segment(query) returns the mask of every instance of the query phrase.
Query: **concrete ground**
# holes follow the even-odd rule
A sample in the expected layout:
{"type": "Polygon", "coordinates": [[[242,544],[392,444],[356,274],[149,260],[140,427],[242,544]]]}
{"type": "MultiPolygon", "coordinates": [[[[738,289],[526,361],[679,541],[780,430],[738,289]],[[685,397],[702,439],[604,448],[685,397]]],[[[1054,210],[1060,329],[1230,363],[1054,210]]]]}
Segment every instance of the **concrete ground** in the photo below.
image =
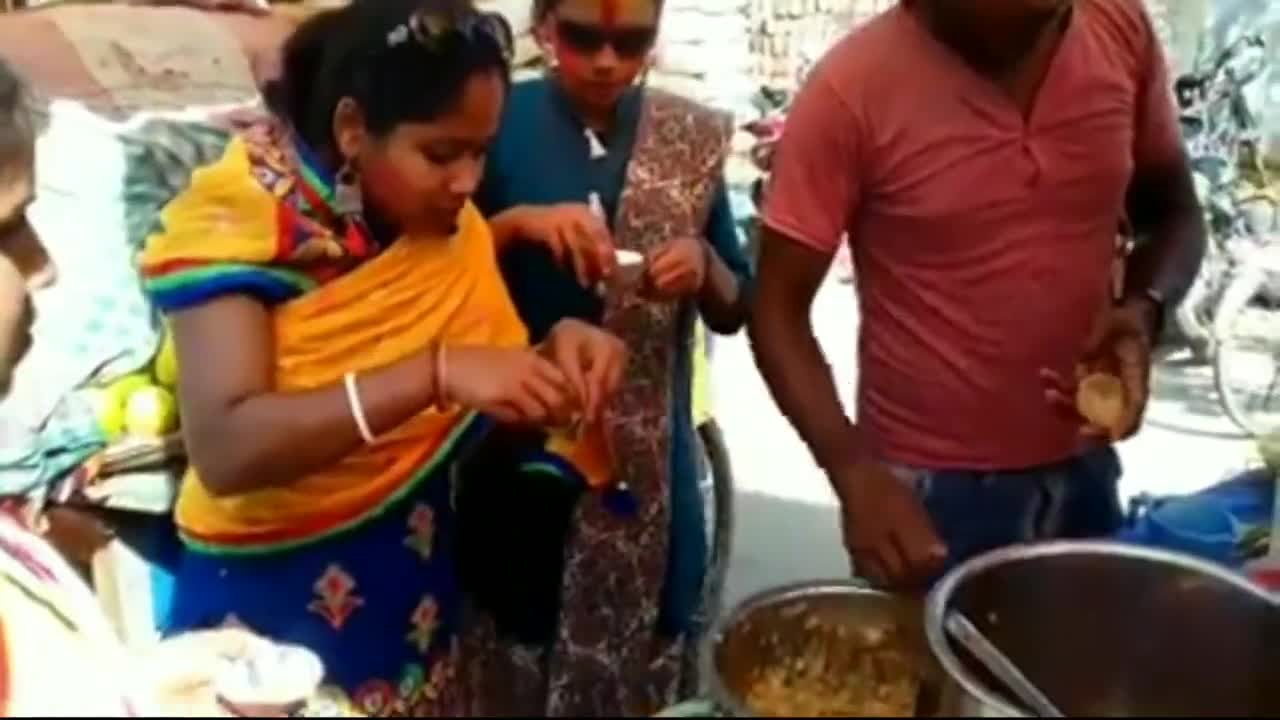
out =
{"type": "MultiPolygon", "coordinates": [[[[771,399],[755,367],[745,337],[717,338],[712,365],[716,415],[726,434],[737,485],[736,526],[726,599],[730,603],[764,587],[797,580],[847,575],[848,567],[839,539],[834,498],[823,475],[771,399]]],[[[1210,369],[1175,355],[1157,364],[1147,422],[1139,435],[1119,447],[1125,467],[1122,494],[1187,492],[1202,488],[1253,462],[1252,446],[1223,415],[1217,404],[1210,369]]],[[[846,401],[852,396],[856,375],[854,352],[857,314],[851,287],[830,281],[820,294],[814,313],[819,339],[836,370],[837,382],[846,401]]]]}

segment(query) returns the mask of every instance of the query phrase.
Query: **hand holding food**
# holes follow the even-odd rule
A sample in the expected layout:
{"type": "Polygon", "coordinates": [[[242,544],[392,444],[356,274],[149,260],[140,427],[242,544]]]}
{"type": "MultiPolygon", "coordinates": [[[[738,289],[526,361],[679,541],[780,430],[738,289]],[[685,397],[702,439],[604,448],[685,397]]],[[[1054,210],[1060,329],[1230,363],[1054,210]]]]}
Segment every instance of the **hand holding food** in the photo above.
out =
{"type": "Polygon", "coordinates": [[[579,406],[588,421],[598,420],[604,401],[614,392],[621,381],[626,362],[627,352],[621,340],[604,330],[575,319],[566,319],[557,323],[539,349],[563,372],[576,394],[579,406]]]}
{"type": "Polygon", "coordinates": [[[652,253],[647,262],[646,275],[648,295],[656,300],[676,300],[699,293],[704,286],[707,273],[708,250],[705,241],[692,237],[672,239],[652,253]]]}
{"type": "Polygon", "coordinates": [[[534,350],[527,348],[464,347],[440,347],[432,356],[440,400],[445,403],[456,403],[488,414],[501,422],[515,424],[557,424],[567,421],[574,405],[573,388],[562,370],[534,350]]]}
{"type": "Polygon", "coordinates": [[[1069,381],[1050,369],[1041,369],[1046,401],[1081,424],[1081,435],[1088,437],[1104,437],[1116,442],[1131,437],[1140,427],[1149,396],[1151,328],[1150,309],[1139,300],[1110,307],[1097,323],[1076,366],[1073,380],[1069,381]]]}
{"type": "Polygon", "coordinates": [[[592,287],[597,282],[610,276],[614,270],[615,260],[612,238],[605,223],[588,205],[580,203],[568,203],[546,207],[532,207],[522,208],[519,222],[520,234],[548,248],[560,263],[571,266],[579,283],[585,287],[592,287]]]}
{"type": "Polygon", "coordinates": [[[1082,417],[1093,427],[1103,430],[1111,440],[1120,440],[1124,435],[1127,412],[1124,382],[1119,377],[1106,373],[1092,373],[1081,379],[1077,387],[1075,399],[1076,408],[1082,417]]]}
{"type": "Polygon", "coordinates": [[[613,286],[624,291],[633,289],[644,281],[646,260],[642,254],[632,250],[620,249],[615,252],[615,271],[611,279],[613,286]]]}

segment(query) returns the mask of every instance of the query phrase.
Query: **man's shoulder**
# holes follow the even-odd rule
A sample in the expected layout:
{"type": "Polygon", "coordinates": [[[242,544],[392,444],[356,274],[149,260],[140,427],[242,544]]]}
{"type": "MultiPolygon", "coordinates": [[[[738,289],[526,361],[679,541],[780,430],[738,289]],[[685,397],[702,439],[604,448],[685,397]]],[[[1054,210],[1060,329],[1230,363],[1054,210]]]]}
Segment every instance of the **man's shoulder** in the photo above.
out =
{"type": "Polygon", "coordinates": [[[813,69],[811,77],[819,78],[839,88],[862,87],[862,81],[887,73],[896,74],[887,58],[900,57],[903,52],[911,52],[913,47],[909,17],[901,6],[896,6],[855,27],[834,43],[813,69]]]}
{"type": "Polygon", "coordinates": [[[1077,0],[1077,10],[1093,21],[1102,23],[1138,35],[1151,34],[1151,22],[1146,3],[1141,0],[1077,0]]]}
{"type": "Polygon", "coordinates": [[[1077,0],[1077,12],[1090,34],[1107,50],[1121,53],[1129,59],[1137,61],[1149,56],[1153,43],[1159,43],[1150,17],[1142,0],[1077,0]]]}

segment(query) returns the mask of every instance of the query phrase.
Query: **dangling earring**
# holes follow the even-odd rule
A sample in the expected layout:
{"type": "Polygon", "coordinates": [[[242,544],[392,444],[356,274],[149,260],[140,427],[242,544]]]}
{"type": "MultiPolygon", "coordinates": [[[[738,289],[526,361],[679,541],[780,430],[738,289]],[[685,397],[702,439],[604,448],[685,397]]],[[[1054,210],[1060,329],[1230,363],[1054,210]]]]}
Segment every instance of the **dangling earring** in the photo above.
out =
{"type": "Polygon", "coordinates": [[[363,210],[359,176],[349,160],[344,164],[335,177],[334,202],[335,209],[341,216],[356,216],[361,215],[363,210]]]}

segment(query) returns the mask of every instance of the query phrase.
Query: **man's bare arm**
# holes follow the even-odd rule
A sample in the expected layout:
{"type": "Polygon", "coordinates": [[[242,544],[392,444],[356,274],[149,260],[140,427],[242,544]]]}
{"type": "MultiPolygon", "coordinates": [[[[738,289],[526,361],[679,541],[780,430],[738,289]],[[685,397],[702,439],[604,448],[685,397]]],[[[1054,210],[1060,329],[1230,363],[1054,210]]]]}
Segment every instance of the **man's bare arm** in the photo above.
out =
{"type": "Polygon", "coordinates": [[[833,258],[762,226],[763,234],[754,308],[749,321],[749,334],[756,363],[775,401],[813,453],[820,466],[831,473],[854,458],[853,426],[840,404],[831,368],[825,359],[813,331],[810,309],[833,258]]]}
{"type": "Polygon", "coordinates": [[[1175,307],[1185,295],[1195,279],[1206,248],[1207,232],[1201,207],[1195,192],[1192,176],[1185,154],[1176,152],[1166,163],[1137,167],[1128,194],[1129,216],[1139,240],[1127,263],[1125,283],[1126,298],[1141,300],[1150,289],[1160,295],[1166,308],[1175,307]]]}
{"type": "Polygon", "coordinates": [[[1206,249],[1207,233],[1201,206],[1195,192],[1192,174],[1185,154],[1180,153],[1164,164],[1137,168],[1127,196],[1130,218],[1140,239],[1127,267],[1126,287],[1130,289],[1156,288],[1164,294],[1167,303],[1175,304],[1184,296],[1193,282],[1206,249]]]}

